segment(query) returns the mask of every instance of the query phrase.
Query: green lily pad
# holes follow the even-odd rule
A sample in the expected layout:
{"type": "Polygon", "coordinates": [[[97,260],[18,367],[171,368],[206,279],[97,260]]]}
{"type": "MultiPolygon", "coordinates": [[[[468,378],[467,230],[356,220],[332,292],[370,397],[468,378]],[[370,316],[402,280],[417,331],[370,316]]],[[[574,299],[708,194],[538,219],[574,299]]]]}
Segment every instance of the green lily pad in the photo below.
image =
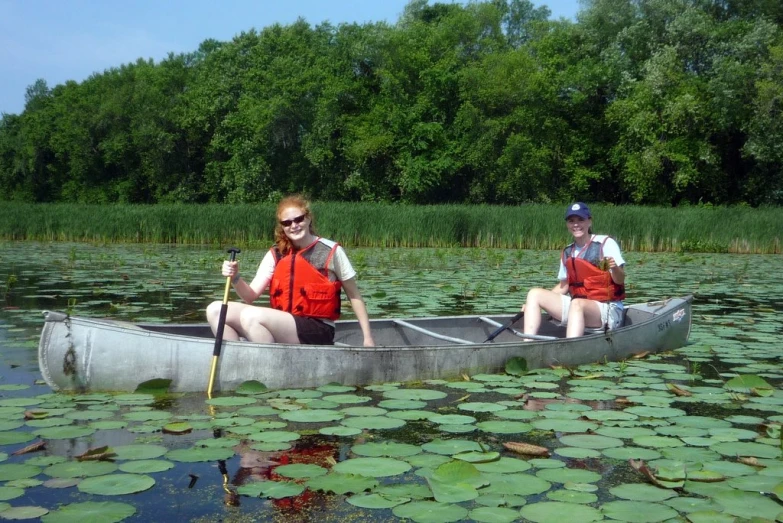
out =
{"type": "Polygon", "coordinates": [[[602,505],[601,512],[610,518],[622,521],[641,523],[652,523],[669,520],[678,516],[677,512],[670,507],[662,504],[642,501],[612,501],[602,505]]]}
{"type": "Polygon", "coordinates": [[[55,440],[58,439],[75,439],[85,437],[95,433],[95,428],[84,426],[70,426],[60,426],[38,429],[32,432],[43,439],[55,440]]]}
{"type": "Polygon", "coordinates": [[[336,404],[356,404],[369,402],[373,398],[366,396],[361,396],[354,394],[339,394],[335,395],[323,396],[324,400],[332,402],[336,404]]]}
{"type": "Polygon", "coordinates": [[[107,495],[123,495],[141,492],[149,489],[155,484],[155,480],[151,476],[136,474],[112,474],[87,478],[81,481],[77,486],[79,491],[90,494],[107,495]]]}
{"type": "Polygon", "coordinates": [[[476,418],[472,416],[455,414],[443,415],[436,414],[429,417],[429,421],[438,424],[470,424],[475,422],[476,418]]]}
{"type": "Polygon", "coordinates": [[[559,502],[555,501],[548,501],[525,505],[520,511],[520,515],[527,520],[538,523],[554,523],[564,521],[590,522],[604,519],[601,513],[598,509],[580,504],[559,502]]]}
{"type": "Polygon", "coordinates": [[[404,459],[413,466],[421,468],[435,468],[451,460],[450,457],[444,455],[425,453],[407,457],[404,459]]]}
{"type": "Polygon", "coordinates": [[[112,502],[82,502],[80,503],[73,503],[65,505],[56,510],[50,512],[41,518],[41,523],[83,523],[86,521],[99,521],[103,523],[117,523],[135,514],[136,510],[132,505],[126,503],[112,502]]]}
{"type": "Polygon", "coordinates": [[[598,500],[598,496],[592,493],[566,489],[561,489],[547,492],[546,497],[552,501],[559,501],[568,503],[589,504],[594,503],[598,500]]]}
{"type": "Polygon", "coordinates": [[[434,497],[437,502],[446,503],[456,503],[473,500],[479,496],[478,492],[473,485],[466,483],[460,483],[448,481],[442,481],[434,477],[426,478],[434,497]]]}
{"type": "Polygon", "coordinates": [[[636,483],[627,483],[613,487],[608,491],[613,495],[624,500],[638,501],[659,502],[677,496],[677,493],[671,490],[663,489],[652,485],[636,483]]]}
{"type": "Polygon", "coordinates": [[[313,464],[296,463],[296,464],[281,465],[275,468],[275,472],[281,476],[293,479],[310,478],[324,475],[329,472],[326,468],[313,464]]]}
{"type": "Polygon", "coordinates": [[[781,448],[760,443],[750,442],[722,442],[711,446],[711,449],[725,456],[743,456],[763,458],[778,458],[781,454],[781,448]]]}
{"type": "Polygon", "coordinates": [[[415,445],[386,441],[377,443],[373,442],[363,444],[355,445],[351,448],[352,452],[360,456],[369,457],[406,457],[421,453],[422,451],[421,447],[415,445]]]}
{"type": "Polygon", "coordinates": [[[35,438],[35,434],[28,432],[20,432],[4,431],[0,433],[0,446],[10,445],[24,443],[32,440],[35,438]]]}
{"type": "Polygon", "coordinates": [[[729,380],[724,384],[724,388],[731,391],[743,393],[755,393],[761,396],[772,394],[774,388],[764,379],[756,375],[739,375],[729,380]]]}
{"type": "Polygon", "coordinates": [[[352,416],[382,416],[387,414],[388,410],[377,407],[367,406],[356,406],[354,407],[348,407],[342,408],[339,412],[345,415],[352,416]]]}
{"type": "Polygon", "coordinates": [[[444,483],[464,483],[475,487],[479,487],[485,485],[486,481],[479,470],[475,466],[468,462],[456,460],[451,460],[438,466],[432,473],[431,478],[444,483]]]}
{"type": "Polygon", "coordinates": [[[411,498],[403,497],[391,497],[376,493],[361,493],[348,497],[346,500],[349,504],[362,508],[375,509],[389,509],[401,504],[409,502],[411,498]]]}
{"type": "Polygon", "coordinates": [[[380,430],[386,430],[398,428],[403,426],[406,424],[405,420],[392,418],[385,416],[357,416],[347,418],[342,420],[341,424],[350,427],[361,429],[380,430]]]}
{"type": "Polygon", "coordinates": [[[436,501],[414,501],[409,503],[395,506],[391,512],[397,517],[410,519],[418,523],[447,523],[461,520],[468,514],[468,510],[458,505],[444,503],[440,503],[436,501]]]}
{"type": "Polygon", "coordinates": [[[0,481],[8,481],[29,478],[36,476],[41,473],[41,468],[36,466],[22,463],[0,463],[0,481]]]}
{"type": "Polygon", "coordinates": [[[146,459],[144,460],[137,460],[125,462],[119,465],[119,470],[126,473],[147,474],[158,472],[162,472],[172,468],[176,465],[170,461],[153,459],[146,459]]]}
{"type": "Polygon", "coordinates": [[[724,511],[735,516],[742,517],[746,517],[750,515],[771,520],[775,520],[778,515],[781,511],[781,505],[757,492],[748,492],[737,490],[716,492],[712,497],[713,500],[722,506],[724,511]]]}
{"type": "Polygon", "coordinates": [[[446,393],[441,391],[426,389],[397,389],[384,392],[383,397],[388,399],[403,400],[426,401],[440,399],[447,397],[446,393]]]}
{"type": "Polygon", "coordinates": [[[228,459],[234,455],[234,450],[225,448],[216,448],[194,447],[196,448],[177,449],[169,451],[165,454],[167,458],[174,461],[190,463],[197,462],[205,462],[223,460],[228,459]]]}
{"type": "Polygon", "coordinates": [[[497,403],[477,402],[469,402],[458,405],[459,410],[462,410],[472,412],[495,412],[505,410],[509,407],[497,403]]]}
{"type": "Polygon", "coordinates": [[[325,435],[336,436],[340,436],[347,437],[356,435],[362,433],[361,429],[357,428],[341,426],[332,426],[330,427],[324,427],[319,429],[319,433],[325,435]]]}
{"type": "Polygon", "coordinates": [[[560,442],[565,445],[581,448],[598,449],[604,449],[614,447],[621,447],[623,444],[622,440],[605,436],[585,434],[569,434],[561,437],[560,442]]]}
{"type": "Polygon", "coordinates": [[[500,453],[495,451],[483,452],[471,451],[453,455],[454,459],[472,463],[485,463],[495,461],[500,458],[500,453]]]}
{"type": "Polygon", "coordinates": [[[475,463],[474,465],[476,469],[482,472],[493,473],[514,473],[523,472],[533,467],[527,460],[505,457],[500,457],[499,459],[491,462],[475,463]]]}
{"type": "Polygon", "coordinates": [[[237,493],[252,497],[258,497],[258,496],[275,499],[280,499],[297,496],[305,491],[305,486],[293,482],[277,481],[260,481],[243,485],[237,488],[237,493]]]}
{"type": "Polygon", "coordinates": [[[528,365],[526,359],[521,357],[512,357],[506,362],[505,367],[505,373],[515,376],[520,376],[526,374],[528,371],[528,365]]]}
{"type": "Polygon", "coordinates": [[[345,474],[332,472],[331,473],[310,479],[307,483],[307,487],[315,491],[332,492],[336,494],[342,495],[350,493],[358,493],[373,489],[378,486],[378,481],[372,478],[366,476],[351,474],[345,474]]]}
{"type": "Polygon", "coordinates": [[[49,509],[38,506],[17,506],[9,508],[0,512],[0,518],[12,520],[23,520],[39,518],[49,513],[49,509]]]}
{"type": "Polygon", "coordinates": [[[54,478],[78,478],[99,476],[114,473],[118,468],[115,463],[107,461],[86,461],[82,462],[76,461],[68,461],[52,465],[43,470],[43,473],[54,478]]]}
{"type": "Polygon", "coordinates": [[[262,383],[256,380],[250,380],[242,383],[236,388],[235,393],[245,395],[259,394],[268,391],[267,387],[262,383]]]}
{"type": "Polygon", "coordinates": [[[336,464],[333,468],[334,471],[345,474],[355,474],[370,477],[383,477],[392,476],[404,473],[411,469],[411,465],[404,461],[388,458],[354,458],[336,464]]]}
{"type": "Polygon", "coordinates": [[[6,486],[0,486],[0,501],[6,501],[18,498],[25,494],[25,488],[6,486]]]}
{"type": "Polygon", "coordinates": [[[473,441],[456,439],[454,440],[445,440],[437,439],[423,445],[422,448],[425,451],[437,454],[446,455],[452,455],[472,451],[483,452],[483,450],[479,444],[473,441]]]}
{"type": "Polygon", "coordinates": [[[396,410],[413,410],[425,408],[427,407],[427,402],[419,400],[387,399],[379,402],[377,406],[385,409],[396,410]]]}
{"type": "Polygon", "coordinates": [[[484,473],[484,477],[491,483],[482,489],[482,493],[493,494],[499,494],[519,496],[528,496],[538,494],[545,492],[551,488],[551,483],[543,479],[533,475],[525,473],[500,474],[484,473]]]}
{"type": "Polygon", "coordinates": [[[287,421],[313,423],[337,421],[342,419],[345,417],[342,413],[336,411],[323,409],[301,409],[303,410],[291,411],[282,413],[279,417],[287,421]]]}
{"type": "Polygon", "coordinates": [[[266,431],[255,433],[248,435],[250,440],[271,443],[276,443],[296,441],[302,437],[299,433],[288,431],[266,431]]]}

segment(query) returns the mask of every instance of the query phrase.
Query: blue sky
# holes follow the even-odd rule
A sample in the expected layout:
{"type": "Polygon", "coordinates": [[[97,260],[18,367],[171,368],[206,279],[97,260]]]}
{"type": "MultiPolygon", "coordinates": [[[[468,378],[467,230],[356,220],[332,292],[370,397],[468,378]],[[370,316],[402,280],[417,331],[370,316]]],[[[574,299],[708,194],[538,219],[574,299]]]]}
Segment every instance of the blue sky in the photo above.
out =
{"type": "MultiPolygon", "coordinates": [[[[152,58],[157,62],[171,52],[178,53],[194,51],[201,42],[209,38],[226,41],[251,28],[261,29],[274,23],[289,24],[302,17],[313,26],[327,20],[335,25],[345,22],[396,22],[408,0],[187,0],[0,0],[0,113],[21,113],[24,107],[25,89],[39,78],[45,79],[51,88],[68,80],[82,81],[94,73],[142,58],[152,58]]],[[[548,5],[554,18],[564,17],[574,19],[580,0],[533,0],[534,5],[548,5]]]]}

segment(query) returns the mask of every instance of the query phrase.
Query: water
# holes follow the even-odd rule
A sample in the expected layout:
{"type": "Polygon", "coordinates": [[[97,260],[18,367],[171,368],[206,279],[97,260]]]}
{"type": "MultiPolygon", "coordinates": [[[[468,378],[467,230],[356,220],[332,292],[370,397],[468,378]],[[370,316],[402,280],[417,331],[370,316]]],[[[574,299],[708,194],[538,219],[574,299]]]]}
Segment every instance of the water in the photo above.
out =
{"type": "MultiPolygon", "coordinates": [[[[14,507],[33,505],[55,510],[59,505],[87,501],[117,501],[135,506],[136,514],[127,520],[171,519],[197,521],[294,521],[397,520],[390,509],[362,509],[345,502],[347,495],[306,490],[300,495],[275,499],[236,495],[239,487],[259,480],[282,479],[273,472],[281,461],[317,464],[325,468],[356,458],[351,448],[369,442],[394,442],[420,446],[437,439],[466,439],[519,459],[501,448],[504,441],[524,440],[562,451],[561,437],[570,431],[533,431],[509,434],[473,427],[501,418],[497,413],[460,409],[472,403],[499,404],[512,410],[528,410],[538,416],[573,417],[571,413],[548,412],[546,402],[558,397],[573,397],[594,411],[627,407],[614,400],[639,388],[643,394],[638,400],[652,404],[658,400],[694,415],[723,419],[738,412],[777,424],[777,405],[726,399],[713,403],[672,397],[662,381],[678,383],[684,387],[719,388],[735,373],[758,373],[775,386],[774,400],[783,371],[779,368],[783,279],[779,256],[628,253],[628,302],[643,301],[684,294],[694,294],[694,325],[690,344],[684,354],[664,361],[674,368],[656,373],[633,364],[604,367],[594,379],[613,383],[590,390],[586,383],[551,375],[513,382],[521,397],[488,378],[472,380],[478,388],[434,382],[415,386],[446,393],[442,400],[427,401],[419,408],[387,409],[387,414],[414,411],[473,416],[472,430],[462,433],[459,426],[443,426],[411,417],[398,429],[364,428],[355,436],[323,436],[318,429],[339,423],[290,423],[264,432],[291,432],[300,435],[293,443],[243,440],[239,426],[229,425],[215,432],[215,420],[246,418],[239,407],[208,407],[200,394],[169,398],[164,402],[139,405],[118,404],[110,398],[64,398],[65,403],[77,412],[109,409],[126,427],[97,430],[90,436],[48,440],[45,451],[10,457],[2,463],[24,463],[33,457],[50,456],[71,459],[93,447],[157,444],[171,450],[191,448],[197,442],[235,436],[234,455],[225,461],[228,482],[224,485],[219,460],[175,463],[169,471],[150,473],[156,485],[141,493],[112,496],[85,494],[75,487],[53,488],[43,485],[24,485],[24,494],[5,502],[14,507]],[[141,422],[126,419],[132,412],[149,410],[171,414],[169,420],[141,422]],[[161,433],[163,422],[185,420],[194,430],[185,436],[161,433]]],[[[218,271],[224,252],[214,248],[170,246],[10,242],[0,244],[0,401],[43,396],[44,405],[54,402],[37,369],[36,350],[44,310],[67,310],[76,315],[105,316],[134,321],[202,322],[205,304],[221,299],[224,281],[218,271]]],[[[529,286],[553,286],[559,252],[471,249],[349,249],[371,317],[423,316],[472,313],[509,313],[518,310],[529,286]]],[[[644,481],[624,463],[582,448],[577,457],[555,454],[552,459],[572,470],[596,471],[604,478],[594,481],[598,500],[586,506],[601,508],[617,499],[608,491],[615,483],[644,481]]],[[[330,393],[315,391],[311,397],[289,397],[275,404],[279,412],[303,406],[336,410],[383,404],[385,391],[360,389],[347,394],[370,399],[360,404],[343,403],[328,405],[330,393]]],[[[377,478],[378,484],[428,485],[423,476],[432,467],[414,467],[404,474],[377,478]]],[[[264,251],[243,251],[239,258],[245,275],[254,270],[264,251]]],[[[547,492],[526,496],[527,505],[548,501],[546,496],[565,488],[555,482],[547,492]]],[[[273,393],[256,397],[257,406],[282,400],[273,393]]],[[[254,423],[279,422],[278,416],[251,416],[254,423]]],[[[453,503],[474,511],[483,506],[475,500],[453,503]]],[[[29,443],[0,446],[7,454],[29,443]]],[[[622,438],[624,446],[640,446],[631,438],[622,438]]],[[[649,421],[636,424],[653,431],[655,424],[649,421]]],[[[39,473],[33,480],[45,481],[51,478],[39,473]]],[[[604,431],[614,424],[606,421],[599,424],[604,431]]],[[[34,430],[26,424],[12,432],[34,430]]],[[[541,474],[543,464],[531,470],[541,474]]],[[[88,420],[73,425],[88,426],[88,420]]]]}

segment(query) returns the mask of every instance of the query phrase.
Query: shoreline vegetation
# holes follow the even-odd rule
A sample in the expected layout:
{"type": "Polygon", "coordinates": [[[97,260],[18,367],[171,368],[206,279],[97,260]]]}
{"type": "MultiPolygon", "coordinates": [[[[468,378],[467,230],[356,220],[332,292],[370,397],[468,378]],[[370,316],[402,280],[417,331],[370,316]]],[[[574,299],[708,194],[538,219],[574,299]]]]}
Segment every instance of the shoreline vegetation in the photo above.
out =
{"type": "MultiPolygon", "coordinates": [[[[238,245],[244,247],[265,247],[272,242],[275,205],[271,203],[249,204],[167,204],[147,205],[127,204],[105,205],[56,203],[42,204],[4,202],[0,207],[0,239],[8,240],[207,245],[238,245]]],[[[569,240],[563,222],[563,204],[526,204],[515,206],[463,205],[409,205],[378,203],[315,202],[312,207],[317,218],[316,229],[319,234],[334,239],[347,247],[466,247],[532,249],[538,250],[561,249],[569,240]]],[[[776,207],[751,208],[744,206],[731,207],[689,206],[674,208],[591,204],[595,232],[610,235],[619,240],[624,251],[651,252],[694,252],[778,254],[782,252],[780,226],[783,209],[776,207]]]]}

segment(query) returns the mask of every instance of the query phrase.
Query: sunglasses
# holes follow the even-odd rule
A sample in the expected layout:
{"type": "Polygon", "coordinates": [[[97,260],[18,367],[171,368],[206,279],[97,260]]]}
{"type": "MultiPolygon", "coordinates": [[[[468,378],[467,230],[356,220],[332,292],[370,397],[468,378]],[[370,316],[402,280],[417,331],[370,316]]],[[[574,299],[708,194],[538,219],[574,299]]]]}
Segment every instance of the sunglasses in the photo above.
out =
{"type": "Polygon", "coordinates": [[[305,219],[307,215],[305,214],[304,214],[299,216],[292,219],[285,220],[281,220],[279,223],[284,227],[288,227],[292,225],[293,223],[297,224],[301,224],[305,219]]]}

